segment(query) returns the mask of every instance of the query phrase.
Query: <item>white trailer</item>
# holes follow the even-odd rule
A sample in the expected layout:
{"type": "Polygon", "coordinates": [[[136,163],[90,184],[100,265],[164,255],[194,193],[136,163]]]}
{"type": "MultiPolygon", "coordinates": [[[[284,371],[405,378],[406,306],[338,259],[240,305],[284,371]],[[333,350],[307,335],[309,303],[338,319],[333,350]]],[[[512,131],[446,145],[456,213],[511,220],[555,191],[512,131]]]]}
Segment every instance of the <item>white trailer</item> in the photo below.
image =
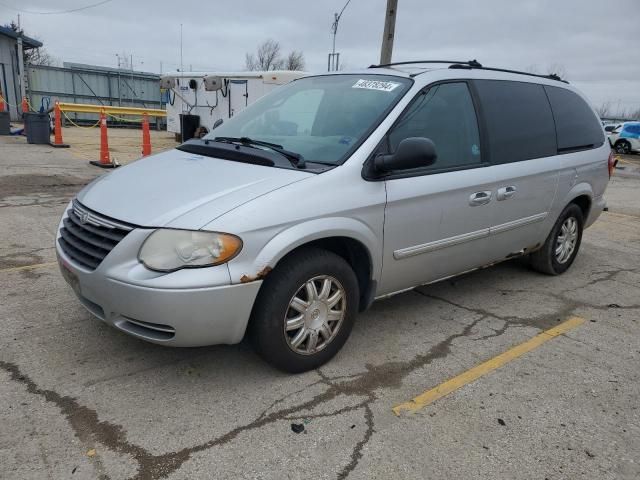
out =
{"type": "Polygon", "coordinates": [[[257,71],[255,72],[175,72],[164,74],[161,78],[161,88],[167,90],[167,130],[185,139],[191,136],[187,130],[193,130],[193,121],[210,131],[217,120],[224,120],[229,118],[274,89],[295,79],[305,76],[306,72],[294,71],[257,71]],[[181,135],[184,128],[186,136],[181,135]]]}

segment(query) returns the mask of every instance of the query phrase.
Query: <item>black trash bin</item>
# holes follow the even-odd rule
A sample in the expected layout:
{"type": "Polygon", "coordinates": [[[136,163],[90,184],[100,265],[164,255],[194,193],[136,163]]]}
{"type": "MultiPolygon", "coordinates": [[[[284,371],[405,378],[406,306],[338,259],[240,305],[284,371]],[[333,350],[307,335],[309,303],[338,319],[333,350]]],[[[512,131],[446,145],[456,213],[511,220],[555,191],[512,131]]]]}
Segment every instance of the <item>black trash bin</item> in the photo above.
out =
{"type": "Polygon", "coordinates": [[[11,131],[10,130],[10,115],[8,111],[1,111],[0,114],[0,135],[10,135],[11,131]]]}
{"type": "Polygon", "coordinates": [[[26,132],[27,142],[30,144],[50,144],[50,118],[48,113],[38,113],[30,112],[24,114],[24,123],[26,132]]]}

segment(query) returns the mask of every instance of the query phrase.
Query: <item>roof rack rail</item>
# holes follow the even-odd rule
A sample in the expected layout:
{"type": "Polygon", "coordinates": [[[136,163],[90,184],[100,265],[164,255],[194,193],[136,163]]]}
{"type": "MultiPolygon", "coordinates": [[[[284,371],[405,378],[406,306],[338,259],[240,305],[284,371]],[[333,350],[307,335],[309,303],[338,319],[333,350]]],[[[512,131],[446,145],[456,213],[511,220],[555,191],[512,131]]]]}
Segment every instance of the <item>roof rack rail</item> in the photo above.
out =
{"type": "MultiPolygon", "coordinates": [[[[449,64],[449,69],[480,69],[499,72],[519,74],[560,81],[567,84],[570,83],[556,74],[543,75],[533,73],[514,70],[490,67],[486,67],[479,63],[476,59],[467,61],[435,60],[431,60],[409,61],[375,65],[370,65],[369,68],[382,68],[406,65],[435,64],[449,64]]],[[[420,72],[411,74],[412,78],[424,72],[420,72]]]]}
{"type": "Polygon", "coordinates": [[[470,69],[475,68],[484,70],[500,72],[507,73],[511,73],[530,76],[541,78],[549,79],[562,82],[568,84],[568,81],[563,79],[559,76],[555,74],[544,75],[521,71],[508,69],[495,68],[493,67],[475,66],[463,63],[461,64],[452,64],[447,68],[454,69],[470,69]]]}
{"type": "Polygon", "coordinates": [[[453,64],[466,65],[469,67],[482,68],[482,65],[474,59],[475,60],[463,61],[441,60],[429,60],[413,61],[397,62],[385,64],[371,65],[367,68],[384,68],[388,67],[404,65],[423,64],[453,64]]]}

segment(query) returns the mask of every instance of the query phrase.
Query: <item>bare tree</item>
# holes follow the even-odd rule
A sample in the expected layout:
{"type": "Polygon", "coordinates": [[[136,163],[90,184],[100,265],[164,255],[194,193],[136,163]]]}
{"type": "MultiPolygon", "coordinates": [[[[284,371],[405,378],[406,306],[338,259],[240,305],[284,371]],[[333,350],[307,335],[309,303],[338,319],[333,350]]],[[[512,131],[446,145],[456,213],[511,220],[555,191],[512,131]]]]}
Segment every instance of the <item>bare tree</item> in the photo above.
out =
{"type": "Polygon", "coordinates": [[[24,60],[25,64],[30,65],[56,66],[60,64],[60,62],[57,58],[53,56],[47,51],[42,47],[34,49],[26,50],[24,53],[24,60]]]}
{"type": "Polygon", "coordinates": [[[547,70],[547,74],[550,75],[556,75],[561,78],[564,79],[566,78],[566,68],[561,64],[557,63],[553,63],[548,65],[547,70]]]}
{"type": "Polygon", "coordinates": [[[630,115],[630,118],[636,120],[640,120],[640,108],[636,108],[630,115]]]}
{"type": "Polygon", "coordinates": [[[303,70],[305,67],[305,61],[303,52],[294,50],[289,53],[284,59],[282,56],[282,49],[280,43],[272,39],[268,39],[258,46],[256,53],[246,53],[245,60],[245,69],[251,71],[265,71],[285,69],[290,70],[303,70]]]}
{"type": "Polygon", "coordinates": [[[254,71],[258,70],[261,71],[277,70],[283,68],[284,62],[281,57],[281,48],[280,43],[272,39],[268,39],[258,46],[256,54],[246,53],[245,66],[247,70],[254,71]]]}
{"type": "Polygon", "coordinates": [[[305,62],[304,55],[302,51],[294,51],[296,50],[290,52],[285,61],[284,66],[286,70],[299,71],[304,70],[305,66],[305,62]]]}
{"type": "Polygon", "coordinates": [[[611,112],[611,101],[606,101],[596,108],[596,112],[600,118],[606,118],[610,116],[611,112]]]}

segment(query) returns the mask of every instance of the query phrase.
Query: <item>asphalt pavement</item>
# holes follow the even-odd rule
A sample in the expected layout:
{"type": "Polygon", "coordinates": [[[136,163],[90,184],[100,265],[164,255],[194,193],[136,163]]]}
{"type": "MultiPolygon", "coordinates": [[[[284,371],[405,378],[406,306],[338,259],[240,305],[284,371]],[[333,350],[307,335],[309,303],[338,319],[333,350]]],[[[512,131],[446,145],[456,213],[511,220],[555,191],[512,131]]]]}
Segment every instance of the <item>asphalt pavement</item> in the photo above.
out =
{"type": "Polygon", "coordinates": [[[102,172],[66,150],[26,145],[22,139],[0,137],[0,470],[1,479],[186,479],[442,479],[638,479],[640,474],[640,177],[634,174],[638,156],[629,156],[630,165],[616,173],[606,193],[610,209],[584,235],[581,250],[572,268],[562,276],[550,277],[530,271],[519,259],[380,301],[359,318],[349,341],[335,359],[317,371],[291,376],[272,369],[254,354],[248,344],[188,349],[171,349],[142,342],[106,326],[84,310],[58,272],[53,245],[57,223],[67,202],[83,185],[102,172]],[[434,392],[445,392],[433,401],[411,403],[412,399],[428,398],[434,392]],[[392,410],[408,402],[419,406],[410,412],[392,410]]]}

